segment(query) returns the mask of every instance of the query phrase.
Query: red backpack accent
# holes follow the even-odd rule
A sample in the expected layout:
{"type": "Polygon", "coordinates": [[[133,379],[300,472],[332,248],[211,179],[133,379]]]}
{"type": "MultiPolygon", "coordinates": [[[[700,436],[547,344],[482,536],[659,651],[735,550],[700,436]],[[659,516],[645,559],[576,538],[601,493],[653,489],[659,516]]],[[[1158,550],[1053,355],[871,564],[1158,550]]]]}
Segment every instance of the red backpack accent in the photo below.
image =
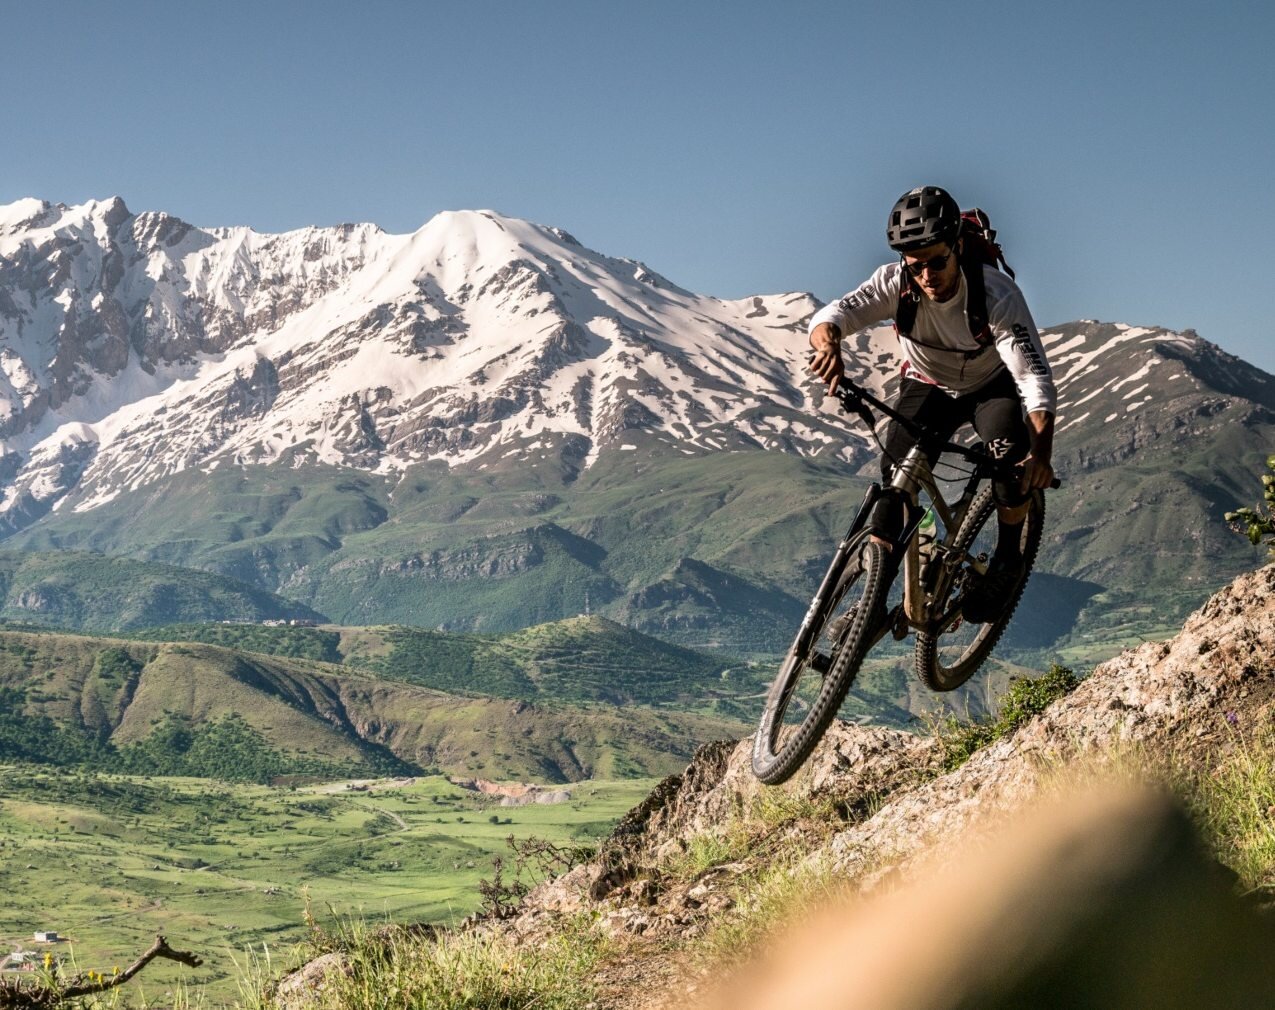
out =
{"type": "Polygon", "coordinates": [[[978,259],[983,263],[995,267],[1014,279],[1015,273],[1006,263],[1002,248],[996,241],[997,231],[992,228],[987,214],[980,209],[976,208],[961,213],[962,226],[960,235],[963,240],[963,249],[966,255],[978,259]]]}
{"type": "MultiPolygon", "coordinates": [[[[1002,248],[996,241],[997,231],[992,228],[987,214],[979,208],[962,212],[960,237],[962,244],[960,267],[967,286],[967,318],[971,334],[979,345],[979,350],[964,352],[968,358],[977,357],[994,341],[988,325],[985,285],[983,275],[983,265],[990,265],[1014,278],[1015,274],[1005,261],[1002,248]]],[[[905,267],[903,271],[899,301],[895,315],[895,333],[921,343],[910,336],[922,294],[905,267]]]]}

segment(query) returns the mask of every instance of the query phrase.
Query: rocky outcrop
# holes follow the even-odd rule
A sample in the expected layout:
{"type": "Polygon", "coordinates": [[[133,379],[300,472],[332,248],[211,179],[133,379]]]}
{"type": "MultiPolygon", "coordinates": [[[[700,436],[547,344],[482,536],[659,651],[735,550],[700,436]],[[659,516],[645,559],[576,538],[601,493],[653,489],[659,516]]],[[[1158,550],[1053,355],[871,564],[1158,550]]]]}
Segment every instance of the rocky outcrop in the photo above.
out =
{"type": "MultiPolygon", "coordinates": [[[[499,805],[503,807],[524,806],[530,804],[551,804],[569,802],[573,794],[569,789],[548,787],[534,783],[504,782],[497,782],[484,779],[449,779],[451,783],[457,787],[477,792],[488,796],[499,797],[499,805]]],[[[518,712],[527,711],[528,706],[518,707],[518,712]]]]}
{"type": "MultiPolygon", "coordinates": [[[[1170,641],[1145,644],[1097,667],[1079,687],[1013,734],[986,747],[953,772],[943,773],[939,743],[933,738],[875,727],[835,723],[798,777],[781,788],[761,787],[751,775],[749,741],[715,743],[702,749],[683,774],[670,777],[620,822],[595,859],[532,891],[520,916],[506,925],[514,934],[532,939],[554,929],[560,915],[588,910],[616,936],[657,936],[675,944],[731,910],[738,878],[773,863],[817,863],[863,890],[915,876],[923,859],[941,868],[966,860],[979,839],[996,838],[1023,806],[1052,791],[1079,766],[1100,771],[1132,753],[1151,765],[1168,756],[1178,765],[1205,769],[1267,719],[1275,693],[1275,564],[1243,576],[1209,600],[1170,641]],[[688,876],[686,854],[714,839],[730,858],[688,876]]],[[[1156,814],[1167,825],[1177,814],[1156,814]]]]}

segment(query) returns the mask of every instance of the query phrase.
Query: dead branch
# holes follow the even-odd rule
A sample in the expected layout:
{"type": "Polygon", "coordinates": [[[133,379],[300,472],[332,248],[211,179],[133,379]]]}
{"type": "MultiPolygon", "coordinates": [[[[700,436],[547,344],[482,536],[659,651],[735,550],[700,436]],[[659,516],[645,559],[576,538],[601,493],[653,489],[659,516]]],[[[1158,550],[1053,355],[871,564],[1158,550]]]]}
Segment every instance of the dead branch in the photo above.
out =
{"type": "Polygon", "coordinates": [[[165,936],[157,935],[154,944],[125,970],[109,978],[93,973],[78,973],[69,980],[65,986],[52,986],[45,984],[24,987],[18,979],[0,981],[0,1010],[51,1010],[67,1000],[103,992],[128,982],[156,958],[163,958],[197,968],[203,963],[201,958],[191,952],[178,951],[168,946],[165,936]]]}

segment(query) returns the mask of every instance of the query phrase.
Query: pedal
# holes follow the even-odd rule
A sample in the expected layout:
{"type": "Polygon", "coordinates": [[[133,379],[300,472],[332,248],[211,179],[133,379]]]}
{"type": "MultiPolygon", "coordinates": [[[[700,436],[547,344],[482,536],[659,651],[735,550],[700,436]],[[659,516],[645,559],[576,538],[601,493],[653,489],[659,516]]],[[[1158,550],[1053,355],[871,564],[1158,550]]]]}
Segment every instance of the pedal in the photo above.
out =
{"type": "Polygon", "coordinates": [[[892,616],[891,630],[892,636],[896,641],[901,641],[906,638],[909,632],[909,628],[904,608],[900,605],[896,610],[892,616]]]}
{"type": "Polygon", "coordinates": [[[835,642],[840,642],[850,628],[855,618],[858,607],[857,603],[848,608],[846,612],[829,623],[827,630],[828,637],[835,642]]]}

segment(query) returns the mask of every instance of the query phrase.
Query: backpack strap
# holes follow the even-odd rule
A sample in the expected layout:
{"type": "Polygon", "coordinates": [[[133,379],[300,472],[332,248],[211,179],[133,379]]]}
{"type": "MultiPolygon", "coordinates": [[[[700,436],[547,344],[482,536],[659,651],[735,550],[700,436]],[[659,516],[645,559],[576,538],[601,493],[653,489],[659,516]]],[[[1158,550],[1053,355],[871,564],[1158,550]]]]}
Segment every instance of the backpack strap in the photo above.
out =
{"type": "Polygon", "coordinates": [[[904,337],[910,337],[915,322],[921,296],[901,256],[900,292],[895,314],[895,329],[897,334],[904,337]]]}
{"type": "Polygon", "coordinates": [[[989,327],[983,262],[973,257],[965,256],[960,261],[960,268],[964,277],[967,291],[966,312],[970,333],[983,350],[991,344],[994,339],[989,327]]]}

